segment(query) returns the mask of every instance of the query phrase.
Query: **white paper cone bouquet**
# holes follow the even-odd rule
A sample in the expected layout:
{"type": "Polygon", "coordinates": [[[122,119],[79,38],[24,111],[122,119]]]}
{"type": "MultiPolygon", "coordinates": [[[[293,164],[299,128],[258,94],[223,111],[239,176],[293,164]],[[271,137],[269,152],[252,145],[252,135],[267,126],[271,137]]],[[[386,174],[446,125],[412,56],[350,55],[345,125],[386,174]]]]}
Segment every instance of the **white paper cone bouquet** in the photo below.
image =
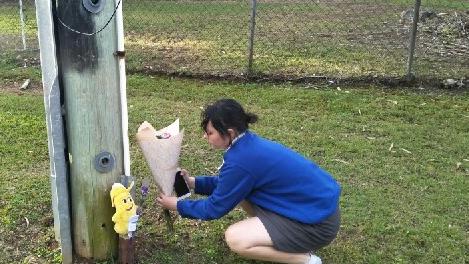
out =
{"type": "Polygon", "coordinates": [[[170,195],[172,194],[175,177],[179,164],[179,159],[183,136],[183,131],[179,131],[179,119],[178,119],[170,125],[157,131],[153,127],[151,124],[146,121],[141,124],[136,135],[136,138],[139,145],[150,168],[152,174],[157,185],[165,195],[170,195]]]}

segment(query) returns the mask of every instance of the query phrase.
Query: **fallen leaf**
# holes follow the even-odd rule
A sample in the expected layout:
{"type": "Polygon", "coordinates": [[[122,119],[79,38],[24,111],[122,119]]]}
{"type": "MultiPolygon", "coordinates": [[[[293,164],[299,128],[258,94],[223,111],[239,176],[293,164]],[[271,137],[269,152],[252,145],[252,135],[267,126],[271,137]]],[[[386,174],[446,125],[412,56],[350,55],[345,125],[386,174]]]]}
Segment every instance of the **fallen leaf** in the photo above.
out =
{"type": "Polygon", "coordinates": [[[409,154],[413,153],[412,152],[403,148],[400,148],[401,150],[409,154]]]}
{"type": "Polygon", "coordinates": [[[388,150],[389,151],[391,151],[393,148],[394,144],[392,142],[388,150]]]}
{"type": "Polygon", "coordinates": [[[349,164],[349,162],[339,159],[332,159],[332,161],[335,161],[340,162],[345,164],[349,164]]]}
{"type": "Polygon", "coordinates": [[[459,169],[461,167],[462,163],[461,162],[457,162],[456,165],[456,169],[459,169]]]}
{"type": "Polygon", "coordinates": [[[28,219],[29,218],[25,217],[24,218],[26,222],[26,227],[29,227],[29,223],[30,224],[28,219]]]}
{"type": "Polygon", "coordinates": [[[208,168],[205,168],[205,170],[212,174],[216,174],[214,171],[208,168]]]}

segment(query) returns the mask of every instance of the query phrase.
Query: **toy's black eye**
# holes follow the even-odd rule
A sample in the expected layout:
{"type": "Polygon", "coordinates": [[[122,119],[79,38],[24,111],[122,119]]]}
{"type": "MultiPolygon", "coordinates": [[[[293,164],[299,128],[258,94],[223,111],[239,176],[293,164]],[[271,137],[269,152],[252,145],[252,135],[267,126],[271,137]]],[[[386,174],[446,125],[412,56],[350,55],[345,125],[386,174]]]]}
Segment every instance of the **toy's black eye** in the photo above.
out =
{"type": "Polygon", "coordinates": [[[123,199],[123,202],[126,203],[126,199],[123,199]]]}
{"type": "Polygon", "coordinates": [[[132,202],[132,198],[129,198],[129,202],[132,202]]]}

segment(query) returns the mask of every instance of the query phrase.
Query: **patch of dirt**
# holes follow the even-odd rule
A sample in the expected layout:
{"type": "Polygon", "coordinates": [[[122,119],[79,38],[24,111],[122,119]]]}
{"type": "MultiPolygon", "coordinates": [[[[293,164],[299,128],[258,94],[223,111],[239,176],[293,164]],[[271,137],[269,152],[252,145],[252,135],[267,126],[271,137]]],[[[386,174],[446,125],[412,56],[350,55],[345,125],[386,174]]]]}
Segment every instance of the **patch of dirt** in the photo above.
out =
{"type": "Polygon", "coordinates": [[[31,80],[29,85],[27,89],[21,90],[20,88],[26,80],[17,80],[19,81],[6,80],[6,82],[4,83],[0,83],[0,92],[4,92],[18,94],[16,95],[32,94],[36,95],[43,94],[42,85],[42,83],[36,82],[31,80]]]}
{"type": "Polygon", "coordinates": [[[3,257],[9,257],[9,263],[47,263],[47,261],[40,256],[35,255],[34,252],[38,247],[38,243],[46,241],[53,241],[53,238],[48,234],[44,227],[41,226],[37,223],[31,223],[31,225],[21,225],[15,230],[11,230],[2,232],[2,238],[0,242],[5,243],[4,248],[4,252],[7,256],[1,256],[0,259],[1,261],[3,257]],[[35,238],[32,241],[31,238],[35,238]]]}
{"type": "Polygon", "coordinates": [[[275,74],[253,73],[249,75],[228,73],[216,73],[212,74],[188,72],[177,72],[157,71],[147,68],[143,70],[129,70],[128,73],[135,73],[158,76],[167,76],[192,79],[211,82],[212,81],[226,81],[234,83],[264,83],[287,84],[295,84],[304,85],[308,88],[317,88],[333,86],[350,87],[361,87],[373,85],[385,88],[395,88],[399,89],[412,88],[416,88],[420,90],[442,90],[456,92],[464,92],[469,91],[469,80],[464,77],[458,80],[423,77],[408,79],[404,77],[392,77],[375,75],[371,76],[347,77],[319,76],[303,76],[301,77],[283,74],[275,74]],[[453,80],[449,83],[447,82],[453,80]]]}

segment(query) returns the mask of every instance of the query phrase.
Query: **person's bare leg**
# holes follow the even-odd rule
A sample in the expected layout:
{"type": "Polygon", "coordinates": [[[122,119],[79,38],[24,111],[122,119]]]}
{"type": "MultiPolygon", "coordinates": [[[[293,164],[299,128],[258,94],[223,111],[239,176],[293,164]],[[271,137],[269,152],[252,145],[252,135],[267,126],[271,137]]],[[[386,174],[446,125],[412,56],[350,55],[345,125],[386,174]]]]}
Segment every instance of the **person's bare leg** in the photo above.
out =
{"type": "Polygon", "coordinates": [[[303,264],[309,260],[309,254],[305,253],[289,253],[276,250],[268,233],[264,226],[258,217],[252,217],[236,223],[228,227],[228,228],[225,232],[225,239],[230,249],[234,252],[242,256],[253,259],[276,262],[280,263],[303,264]]]}

